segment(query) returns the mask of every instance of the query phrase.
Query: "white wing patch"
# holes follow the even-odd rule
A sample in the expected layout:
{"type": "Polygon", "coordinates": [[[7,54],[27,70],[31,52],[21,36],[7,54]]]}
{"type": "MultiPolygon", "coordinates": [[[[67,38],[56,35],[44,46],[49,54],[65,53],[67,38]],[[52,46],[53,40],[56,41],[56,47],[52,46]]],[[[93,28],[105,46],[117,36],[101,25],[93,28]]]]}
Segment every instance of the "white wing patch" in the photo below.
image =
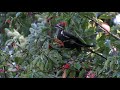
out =
{"type": "Polygon", "coordinates": [[[64,35],[62,30],[61,33],[63,35],[64,35]]]}
{"type": "Polygon", "coordinates": [[[62,35],[67,38],[70,38],[67,36],[65,36],[63,31],[61,31],[61,35],[62,35]]]}

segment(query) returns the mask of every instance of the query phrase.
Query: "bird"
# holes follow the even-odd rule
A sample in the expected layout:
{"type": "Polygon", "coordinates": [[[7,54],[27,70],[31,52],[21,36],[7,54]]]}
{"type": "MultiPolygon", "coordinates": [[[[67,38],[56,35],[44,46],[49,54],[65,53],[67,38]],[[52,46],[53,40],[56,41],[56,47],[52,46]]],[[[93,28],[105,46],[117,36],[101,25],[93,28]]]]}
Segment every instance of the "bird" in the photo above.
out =
{"type": "MultiPolygon", "coordinates": [[[[77,37],[70,33],[65,31],[64,28],[65,27],[67,23],[65,22],[61,22],[55,25],[56,30],[57,29],[56,33],[57,39],[63,42],[65,48],[75,49],[75,47],[78,51],[78,49],[81,50],[81,47],[95,47],[95,45],[89,45],[84,43],[77,37]]],[[[62,44],[62,46],[63,46],[63,45],[62,44]]]]}
{"type": "Polygon", "coordinates": [[[77,49],[77,51],[81,52],[81,48],[83,47],[88,50],[92,53],[93,53],[105,59],[106,60],[108,59],[102,55],[101,54],[96,52],[91,49],[88,48],[91,47],[95,47],[95,45],[89,45],[84,43],[77,37],[72,34],[65,31],[64,29],[67,24],[66,22],[61,22],[57,24],[56,23],[55,27],[57,30],[55,36],[56,34],[57,40],[55,38],[56,42],[58,42],[59,45],[61,45],[61,47],[73,49],[77,49]]]}

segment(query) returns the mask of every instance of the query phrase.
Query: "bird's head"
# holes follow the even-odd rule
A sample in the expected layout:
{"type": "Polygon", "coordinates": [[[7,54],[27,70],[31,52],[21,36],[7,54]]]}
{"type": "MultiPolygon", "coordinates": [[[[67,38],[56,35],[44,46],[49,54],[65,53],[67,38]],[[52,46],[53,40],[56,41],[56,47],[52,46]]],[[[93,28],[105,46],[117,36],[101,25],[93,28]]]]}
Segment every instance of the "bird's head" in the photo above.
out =
{"type": "Polygon", "coordinates": [[[65,22],[61,22],[57,24],[56,23],[55,28],[56,28],[60,30],[64,30],[65,26],[67,26],[67,23],[65,22]]]}

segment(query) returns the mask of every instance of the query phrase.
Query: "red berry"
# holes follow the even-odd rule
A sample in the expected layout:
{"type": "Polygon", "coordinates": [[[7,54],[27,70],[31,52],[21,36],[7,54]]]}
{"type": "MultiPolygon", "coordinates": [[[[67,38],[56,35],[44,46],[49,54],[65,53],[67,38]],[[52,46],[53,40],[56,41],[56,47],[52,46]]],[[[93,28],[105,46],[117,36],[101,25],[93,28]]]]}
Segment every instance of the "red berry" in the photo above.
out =
{"type": "Polygon", "coordinates": [[[69,69],[70,68],[70,64],[66,63],[68,64],[63,65],[64,70],[65,69],[69,69]]]}
{"type": "Polygon", "coordinates": [[[51,49],[52,47],[50,44],[48,48],[51,49]]]}

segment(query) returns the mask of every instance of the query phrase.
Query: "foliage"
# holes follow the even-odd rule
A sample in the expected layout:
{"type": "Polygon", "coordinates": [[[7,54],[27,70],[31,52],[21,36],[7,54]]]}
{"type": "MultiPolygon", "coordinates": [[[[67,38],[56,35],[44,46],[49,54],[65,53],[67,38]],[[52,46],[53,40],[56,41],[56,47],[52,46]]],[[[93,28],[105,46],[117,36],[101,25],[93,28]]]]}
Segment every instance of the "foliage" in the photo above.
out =
{"type": "MultiPolygon", "coordinates": [[[[106,35],[104,31],[97,26],[95,23],[85,16],[87,16],[91,18],[95,18],[96,20],[97,21],[105,19],[106,20],[113,18],[116,14],[116,12],[108,12],[104,13],[98,18],[96,17],[98,13],[99,12],[8,12],[4,14],[6,15],[5,20],[1,21],[2,22],[8,21],[9,19],[9,26],[5,26],[0,30],[4,30],[5,34],[1,32],[1,39],[0,62],[0,77],[3,78],[87,78],[91,73],[92,77],[90,78],[111,78],[111,77],[115,78],[115,77],[119,78],[120,76],[120,70],[119,72],[120,64],[120,55],[119,46],[120,48],[119,40],[114,37],[110,34],[106,35]],[[78,37],[85,43],[90,44],[94,44],[97,46],[91,49],[107,58],[107,60],[83,48],[81,52],[77,50],[72,50],[64,48],[60,48],[58,44],[56,43],[54,39],[56,38],[55,27],[54,29],[55,24],[59,23],[61,21],[67,21],[67,25],[64,30],[78,37]]],[[[114,34],[115,36],[119,37],[120,33],[119,29],[119,25],[111,25],[110,28],[111,28],[110,33],[114,34]]],[[[3,27],[2,23],[0,27],[3,27]]],[[[2,15],[1,18],[3,19],[2,15]]]]}

